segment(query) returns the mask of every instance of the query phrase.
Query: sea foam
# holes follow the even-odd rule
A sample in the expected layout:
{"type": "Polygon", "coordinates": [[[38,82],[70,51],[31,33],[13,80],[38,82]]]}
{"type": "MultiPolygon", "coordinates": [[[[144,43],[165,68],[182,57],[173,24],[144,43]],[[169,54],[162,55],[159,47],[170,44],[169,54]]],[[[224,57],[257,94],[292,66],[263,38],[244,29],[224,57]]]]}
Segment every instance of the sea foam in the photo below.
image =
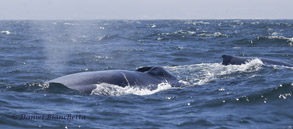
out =
{"type": "Polygon", "coordinates": [[[165,82],[159,83],[157,89],[153,90],[152,90],[145,88],[141,88],[129,86],[123,87],[116,85],[104,83],[98,84],[96,84],[96,89],[93,90],[91,94],[94,95],[104,95],[115,96],[128,95],[130,94],[143,96],[145,95],[149,95],[162,91],[167,90],[172,88],[172,87],[169,83],[165,82]]]}

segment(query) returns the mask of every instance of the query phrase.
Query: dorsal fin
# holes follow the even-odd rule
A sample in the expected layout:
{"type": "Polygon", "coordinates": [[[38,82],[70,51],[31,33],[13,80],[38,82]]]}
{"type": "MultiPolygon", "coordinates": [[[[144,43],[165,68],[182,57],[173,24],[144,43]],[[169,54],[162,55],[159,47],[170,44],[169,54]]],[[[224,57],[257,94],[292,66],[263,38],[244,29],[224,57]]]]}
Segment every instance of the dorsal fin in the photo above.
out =
{"type": "Polygon", "coordinates": [[[141,67],[135,70],[139,72],[144,72],[148,71],[154,67],[141,67]]]}
{"type": "Polygon", "coordinates": [[[223,65],[227,65],[231,64],[231,61],[233,57],[228,55],[222,55],[223,60],[222,63],[223,65]]]}

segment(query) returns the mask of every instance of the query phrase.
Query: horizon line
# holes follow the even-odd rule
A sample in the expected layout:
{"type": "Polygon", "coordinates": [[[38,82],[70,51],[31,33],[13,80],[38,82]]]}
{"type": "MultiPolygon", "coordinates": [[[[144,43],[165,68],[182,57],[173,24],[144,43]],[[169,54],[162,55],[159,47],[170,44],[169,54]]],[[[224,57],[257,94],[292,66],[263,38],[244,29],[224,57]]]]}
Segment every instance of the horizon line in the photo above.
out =
{"type": "Polygon", "coordinates": [[[67,18],[62,19],[57,18],[49,19],[41,19],[35,18],[37,19],[31,18],[26,18],[22,19],[23,18],[19,19],[0,19],[0,21],[66,21],[64,20],[73,21],[81,21],[98,20],[104,21],[113,20],[122,20],[120,21],[127,20],[134,20],[147,21],[164,20],[293,20],[293,18],[197,18],[165,18],[159,19],[161,18],[140,18],[142,19],[136,18],[127,18],[123,19],[119,18],[88,18],[83,19],[67,18]]]}

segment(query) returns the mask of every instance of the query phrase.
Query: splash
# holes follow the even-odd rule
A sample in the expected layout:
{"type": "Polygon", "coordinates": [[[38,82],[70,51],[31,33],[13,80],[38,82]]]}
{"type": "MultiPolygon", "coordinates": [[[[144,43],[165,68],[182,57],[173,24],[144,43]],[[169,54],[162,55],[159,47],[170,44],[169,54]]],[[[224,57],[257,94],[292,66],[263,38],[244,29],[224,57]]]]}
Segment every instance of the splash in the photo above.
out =
{"type": "Polygon", "coordinates": [[[167,67],[165,68],[176,75],[178,75],[178,79],[179,78],[181,83],[188,86],[201,85],[203,85],[216,79],[220,76],[227,75],[239,72],[254,72],[259,70],[262,68],[263,62],[259,59],[255,59],[250,61],[245,64],[239,65],[231,65],[225,66],[219,63],[207,63],[197,64],[178,66],[173,66],[167,67]]]}
{"type": "Polygon", "coordinates": [[[143,96],[145,95],[149,95],[162,91],[167,90],[172,88],[172,86],[168,83],[164,83],[166,82],[158,84],[158,85],[157,89],[153,90],[152,90],[145,88],[132,87],[130,86],[123,87],[111,84],[104,83],[98,84],[96,84],[96,89],[93,90],[91,94],[94,95],[100,95],[115,96],[128,95],[130,94],[143,96]]]}

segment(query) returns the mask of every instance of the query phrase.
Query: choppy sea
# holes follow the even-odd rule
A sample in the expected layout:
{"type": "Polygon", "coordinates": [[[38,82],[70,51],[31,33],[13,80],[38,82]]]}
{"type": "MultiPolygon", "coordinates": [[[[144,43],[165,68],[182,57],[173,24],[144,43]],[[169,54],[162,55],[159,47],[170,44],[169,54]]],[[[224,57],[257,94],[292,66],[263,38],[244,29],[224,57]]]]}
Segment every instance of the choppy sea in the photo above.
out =
{"type": "Polygon", "coordinates": [[[221,56],[225,54],[243,57],[256,57],[272,59],[293,64],[293,20],[99,20],[77,21],[25,21],[10,20],[0,22],[0,129],[37,128],[58,128],[62,129],[87,128],[162,128],[166,129],[175,128],[206,128],[219,129],[232,128],[293,129],[293,67],[265,65],[258,59],[253,60],[246,64],[225,66],[221,65],[221,56]],[[165,83],[159,84],[158,89],[152,90],[129,87],[124,88],[113,85],[99,85],[91,95],[82,95],[60,87],[46,87],[43,82],[62,76],[74,73],[89,71],[111,70],[115,69],[132,70],[144,66],[162,66],[178,78],[183,85],[182,87],[173,87],[165,83]]]}

